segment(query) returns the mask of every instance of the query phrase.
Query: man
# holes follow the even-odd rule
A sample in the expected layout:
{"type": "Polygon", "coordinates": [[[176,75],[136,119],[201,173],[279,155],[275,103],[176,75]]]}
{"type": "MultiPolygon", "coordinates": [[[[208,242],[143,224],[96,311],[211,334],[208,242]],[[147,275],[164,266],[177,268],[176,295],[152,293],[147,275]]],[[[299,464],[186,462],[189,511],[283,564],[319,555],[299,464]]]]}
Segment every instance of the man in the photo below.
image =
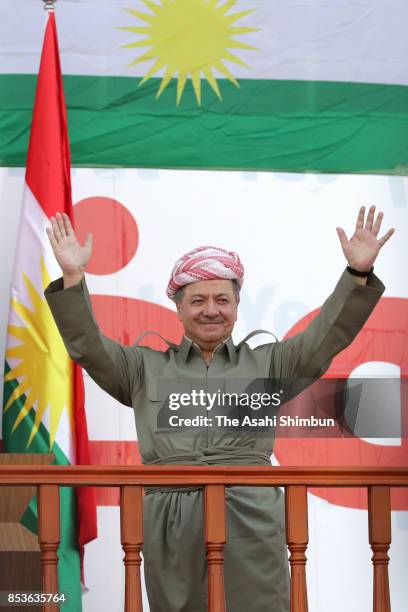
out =
{"type": "MultiPolygon", "coordinates": [[[[70,356],[83,366],[97,383],[119,401],[134,408],[140,451],[144,464],[245,465],[269,465],[274,438],[262,438],[250,433],[234,436],[216,428],[203,426],[192,436],[179,436],[156,431],[158,415],[164,400],[159,380],[202,381],[207,389],[213,381],[224,381],[224,390],[228,392],[232,380],[243,379],[317,378],[322,375],[335,355],[350,343],[364,324],[384,290],[384,286],[371,270],[380,249],[394,232],[390,229],[381,240],[377,238],[382,223],[382,212],[375,219],[375,207],[371,207],[365,221],[365,208],[360,209],[354,234],[349,241],[343,229],[337,229],[341,245],[349,265],[319,313],[304,332],[283,342],[264,345],[253,350],[244,342],[234,346],[231,336],[237,316],[237,309],[244,271],[238,256],[234,253],[211,247],[200,247],[183,256],[174,267],[167,290],[168,296],[175,301],[179,318],[184,326],[185,334],[180,345],[171,344],[165,353],[148,348],[123,346],[102,335],[94,319],[84,277],[84,270],[91,254],[92,236],[88,237],[83,247],[78,243],[68,218],[57,213],[47,232],[57,260],[63,272],[63,278],[51,283],[45,294],[70,356]]],[[[289,612],[289,582],[284,530],[284,507],[281,489],[268,487],[228,487],[226,496],[228,539],[225,549],[225,579],[227,612],[289,612]]],[[[202,492],[198,487],[148,489],[144,499],[144,555],[146,584],[152,612],[204,612],[206,608],[206,572],[202,520],[202,492]]]]}

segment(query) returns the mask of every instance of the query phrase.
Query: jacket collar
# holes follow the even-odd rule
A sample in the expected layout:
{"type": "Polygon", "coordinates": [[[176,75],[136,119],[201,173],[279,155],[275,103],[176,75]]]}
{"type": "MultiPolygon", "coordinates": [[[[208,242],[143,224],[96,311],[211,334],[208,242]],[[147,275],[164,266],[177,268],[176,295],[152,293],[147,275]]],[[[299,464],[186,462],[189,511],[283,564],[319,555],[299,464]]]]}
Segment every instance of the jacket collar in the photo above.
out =
{"type": "MultiPolygon", "coordinates": [[[[236,348],[233,341],[231,335],[228,339],[221,343],[214,349],[214,353],[224,349],[223,348],[224,346],[226,350],[231,363],[235,364],[237,361],[237,355],[236,348]]],[[[188,356],[193,345],[199,349],[198,345],[191,340],[191,339],[184,335],[181,343],[178,347],[178,351],[183,362],[186,362],[188,356]]]]}

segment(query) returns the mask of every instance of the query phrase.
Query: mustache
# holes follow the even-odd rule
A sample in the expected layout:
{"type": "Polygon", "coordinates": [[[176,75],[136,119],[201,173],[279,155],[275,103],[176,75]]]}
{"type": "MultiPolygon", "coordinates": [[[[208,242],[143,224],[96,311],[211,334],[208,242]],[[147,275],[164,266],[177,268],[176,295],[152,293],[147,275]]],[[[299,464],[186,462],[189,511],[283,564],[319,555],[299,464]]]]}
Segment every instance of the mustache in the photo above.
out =
{"type": "Polygon", "coordinates": [[[208,317],[203,317],[197,322],[202,323],[213,323],[211,324],[218,323],[223,323],[224,321],[223,319],[208,317]]]}

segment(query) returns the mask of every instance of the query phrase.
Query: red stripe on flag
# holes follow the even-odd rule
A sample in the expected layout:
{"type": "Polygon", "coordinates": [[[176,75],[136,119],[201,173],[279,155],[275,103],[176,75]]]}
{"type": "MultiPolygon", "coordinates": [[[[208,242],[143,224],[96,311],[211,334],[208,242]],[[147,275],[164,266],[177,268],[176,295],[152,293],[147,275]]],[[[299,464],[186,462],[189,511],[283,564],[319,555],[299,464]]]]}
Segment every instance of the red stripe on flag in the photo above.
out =
{"type": "Polygon", "coordinates": [[[48,217],[53,216],[57,212],[67,212],[72,209],[70,174],[70,153],[67,126],[67,121],[64,92],[60,64],[56,26],[54,14],[50,13],[48,19],[44,40],[36,91],[27,160],[26,181],[34,195],[48,217]]]}
{"type": "MultiPolygon", "coordinates": [[[[81,368],[78,364],[74,363],[74,405],[75,427],[76,461],[77,464],[86,465],[92,464],[85,410],[85,398],[83,377],[81,368]]],[[[78,520],[78,537],[79,545],[82,551],[85,544],[97,538],[97,534],[96,491],[94,487],[78,487],[76,491],[79,522],[78,520]]]]}

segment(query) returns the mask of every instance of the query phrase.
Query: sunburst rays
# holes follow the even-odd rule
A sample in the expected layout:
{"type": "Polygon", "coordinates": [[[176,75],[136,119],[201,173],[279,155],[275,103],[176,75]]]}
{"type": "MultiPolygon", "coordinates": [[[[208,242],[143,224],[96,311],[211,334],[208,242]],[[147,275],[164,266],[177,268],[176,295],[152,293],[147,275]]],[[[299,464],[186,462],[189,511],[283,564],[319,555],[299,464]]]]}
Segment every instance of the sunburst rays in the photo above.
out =
{"type": "Polygon", "coordinates": [[[259,28],[239,26],[235,24],[241,19],[252,13],[254,8],[229,14],[237,0],[228,0],[220,4],[218,0],[163,0],[159,3],[148,0],[141,0],[143,4],[150,12],[147,13],[132,9],[125,9],[131,16],[143,22],[144,25],[122,27],[122,29],[145,37],[134,42],[128,43],[123,47],[132,48],[150,47],[147,51],[142,52],[129,66],[133,66],[147,62],[153,62],[139,83],[139,87],[162,70],[162,78],[156,95],[158,99],[173,78],[177,78],[176,102],[179,106],[188,79],[191,79],[197,103],[201,106],[202,94],[202,78],[206,79],[216,96],[221,100],[222,96],[217,79],[217,72],[237,87],[240,85],[225,62],[247,68],[251,67],[232,50],[255,51],[255,47],[235,38],[255,31],[259,28]]]}
{"type": "MultiPolygon", "coordinates": [[[[27,444],[27,448],[36,435],[48,407],[50,411],[49,431],[50,435],[50,449],[53,445],[63,410],[67,409],[72,428],[73,427],[72,408],[72,365],[62,340],[45,299],[38,292],[27,275],[23,273],[24,283],[31,301],[33,310],[16,299],[11,299],[11,306],[24,325],[9,325],[8,333],[19,342],[6,350],[6,358],[17,362],[5,376],[5,381],[17,380],[17,383],[4,408],[6,412],[15,401],[25,399],[13,425],[13,432],[26,417],[35,406],[35,417],[27,444]]],[[[43,288],[49,284],[50,278],[43,260],[41,260],[43,288]]]]}

